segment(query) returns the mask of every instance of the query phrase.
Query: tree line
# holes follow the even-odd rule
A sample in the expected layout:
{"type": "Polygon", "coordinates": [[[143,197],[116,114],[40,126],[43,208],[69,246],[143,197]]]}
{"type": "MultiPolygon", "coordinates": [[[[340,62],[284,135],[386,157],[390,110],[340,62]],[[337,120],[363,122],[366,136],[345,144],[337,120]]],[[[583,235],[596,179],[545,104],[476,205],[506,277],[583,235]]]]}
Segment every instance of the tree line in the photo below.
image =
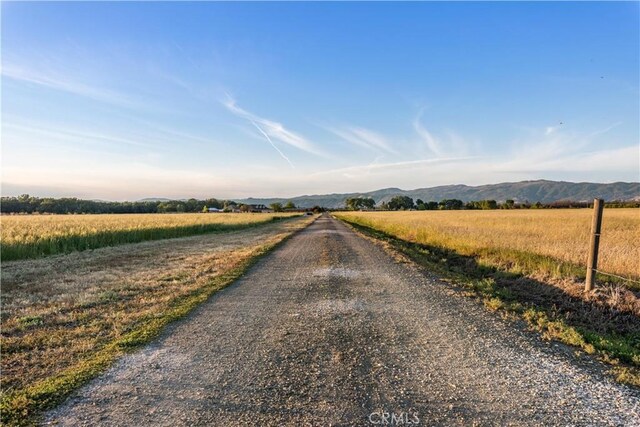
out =
{"type": "MultiPolygon", "coordinates": [[[[516,202],[512,199],[508,199],[502,203],[495,200],[484,200],[464,202],[458,199],[444,199],[440,201],[425,201],[418,199],[414,202],[413,198],[406,196],[395,196],[388,201],[383,202],[379,205],[379,209],[384,210],[479,210],[506,209],[536,209],[581,208],[589,208],[593,206],[593,202],[584,202],[562,201],[547,203],[543,203],[539,202],[531,203],[527,201],[523,202],[516,202]]],[[[357,197],[344,200],[347,209],[351,210],[374,209],[376,205],[375,201],[369,197],[357,197]]],[[[605,207],[614,208],[623,208],[625,207],[636,208],[640,207],[640,201],[614,201],[605,203],[605,207]]]]}
{"type": "MultiPolygon", "coordinates": [[[[212,198],[201,200],[196,199],[160,201],[118,202],[86,200],[75,198],[41,198],[24,194],[17,197],[0,197],[0,212],[4,214],[101,214],[138,213],[207,212],[209,208],[215,208],[227,212],[235,211],[246,212],[252,211],[252,206],[228,200],[223,200],[212,198]]],[[[272,203],[269,207],[275,212],[284,212],[298,209],[292,201],[284,203],[272,203]]],[[[324,211],[323,207],[316,206],[310,210],[320,212],[324,211]]]]}
{"type": "Polygon", "coordinates": [[[374,199],[369,197],[355,197],[346,199],[345,204],[348,209],[352,210],[373,209],[376,203],[374,199]]]}
{"type": "MultiPolygon", "coordinates": [[[[30,213],[57,214],[91,214],[114,213],[159,213],[182,212],[202,212],[211,207],[227,211],[238,210],[249,211],[251,207],[231,201],[212,198],[203,200],[192,199],[184,200],[157,201],[118,202],[86,200],[75,198],[40,198],[26,194],[16,197],[0,197],[0,212],[6,214],[30,213]]],[[[581,202],[561,201],[549,203],[516,202],[510,199],[500,203],[494,200],[485,200],[464,202],[458,199],[446,199],[439,201],[424,201],[406,196],[396,196],[380,204],[378,208],[384,210],[444,210],[477,209],[481,210],[498,209],[542,209],[565,208],[588,208],[593,206],[591,202],[581,202]]],[[[354,197],[345,200],[345,207],[350,210],[376,209],[376,201],[370,197],[354,197]]],[[[606,208],[640,208],[640,201],[613,201],[604,203],[606,208]]],[[[294,203],[290,201],[285,203],[272,203],[269,207],[276,212],[297,209],[294,203]]],[[[317,206],[311,210],[321,212],[324,208],[317,206]]]]}
{"type": "Polygon", "coordinates": [[[148,201],[126,202],[97,201],[74,198],[40,198],[26,194],[16,197],[1,197],[0,202],[0,213],[19,213],[82,214],[125,213],[154,213],[177,212],[201,212],[210,207],[221,209],[235,205],[235,202],[220,200],[214,198],[203,200],[194,199],[171,201],[148,201]]]}
{"type": "Polygon", "coordinates": [[[268,206],[275,212],[283,212],[287,210],[293,210],[298,208],[295,205],[292,201],[288,201],[287,203],[283,205],[283,204],[279,202],[272,203],[268,206]]]}

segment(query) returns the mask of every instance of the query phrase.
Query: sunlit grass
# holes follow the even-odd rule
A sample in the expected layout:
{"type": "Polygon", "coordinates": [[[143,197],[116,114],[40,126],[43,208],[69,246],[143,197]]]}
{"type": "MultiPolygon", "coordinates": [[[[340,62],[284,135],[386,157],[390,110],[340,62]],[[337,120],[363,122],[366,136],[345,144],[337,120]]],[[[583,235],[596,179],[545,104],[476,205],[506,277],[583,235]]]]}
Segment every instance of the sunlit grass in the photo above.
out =
{"type": "MultiPolygon", "coordinates": [[[[586,264],[592,211],[587,209],[565,209],[561,210],[505,210],[483,211],[421,211],[399,212],[339,212],[336,216],[379,230],[407,241],[451,249],[463,255],[477,256],[494,265],[506,266],[512,271],[520,270],[524,273],[540,272],[557,276],[581,274],[586,264]]],[[[636,279],[640,278],[640,209],[607,209],[604,213],[600,247],[599,266],[600,270],[636,279]]]]}
{"type": "Polygon", "coordinates": [[[268,222],[279,217],[287,217],[296,214],[202,214],[184,213],[182,214],[125,214],[103,215],[21,215],[1,217],[2,260],[6,261],[37,257],[129,243],[178,237],[221,231],[240,229],[268,222]]]}

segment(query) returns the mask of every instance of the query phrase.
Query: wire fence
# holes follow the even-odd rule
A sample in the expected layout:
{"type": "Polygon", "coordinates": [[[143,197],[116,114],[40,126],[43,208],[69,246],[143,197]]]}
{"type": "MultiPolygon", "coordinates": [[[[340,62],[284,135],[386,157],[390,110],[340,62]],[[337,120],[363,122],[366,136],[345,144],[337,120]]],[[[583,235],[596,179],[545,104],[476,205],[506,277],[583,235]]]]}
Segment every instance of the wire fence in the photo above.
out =
{"type": "Polygon", "coordinates": [[[594,271],[600,274],[607,276],[614,277],[619,279],[637,284],[640,284],[640,281],[621,276],[605,272],[602,271],[597,269],[594,269],[594,271]]]}
{"type": "Polygon", "coordinates": [[[588,292],[593,290],[595,286],[595,275],[598,274],[619,279],[623,281],[636,284],[640,284],[640,281],[610,273],[604,272],[597,269],[598,255],[601,232],[602,220],[604,208],[604,200],[600,198],[595,198],[593,202],[593,214],[590,237],[590,242],[587,263],[587,270],[585,284],[585,291],[588,292]]]}

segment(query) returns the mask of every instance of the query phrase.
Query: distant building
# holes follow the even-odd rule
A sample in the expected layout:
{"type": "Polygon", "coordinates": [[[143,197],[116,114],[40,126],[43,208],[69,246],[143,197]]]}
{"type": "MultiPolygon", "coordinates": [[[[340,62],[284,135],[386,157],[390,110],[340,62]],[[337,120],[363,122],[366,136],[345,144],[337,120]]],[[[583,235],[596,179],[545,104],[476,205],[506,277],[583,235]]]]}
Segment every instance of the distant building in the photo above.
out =
{"type": "Polygon", "coordinates": [[[270,213],[274,212],[273,210],[262,204],[252,204],[248,206],[250,207],[249,211],[253,213],[270,213]]]}
{"type": "Polygon", "coordinates": [[[214,207],[210,207],[209,209],[208,207],[208,212],[211,213],[215,213],[224,212],[222,211],[224,210],[220,209],[214,207]]]}

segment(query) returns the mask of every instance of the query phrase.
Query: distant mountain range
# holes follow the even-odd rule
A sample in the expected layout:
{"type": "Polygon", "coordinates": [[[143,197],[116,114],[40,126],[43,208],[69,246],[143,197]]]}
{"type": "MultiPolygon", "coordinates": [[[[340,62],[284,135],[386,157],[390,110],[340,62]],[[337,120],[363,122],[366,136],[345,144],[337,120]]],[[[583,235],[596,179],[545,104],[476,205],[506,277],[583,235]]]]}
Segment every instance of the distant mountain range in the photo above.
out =
{"type": "Polygon", "coordinates": [[[509,183],[504,183],[478,186],[452,185],[406,190],[395,188],[389,188],[363,193],[352,193],[317,195],[307,195],[290,198],[260,198],[234,199],[238,202],[250,204],[263,204],[267,205],[277,202],[285,202],[290,200],[298,206],[304,208],[318,205],[328,208],[339,208],[344,207],[346,198],[362,196],[373,198],[377,204],[387,201],[398,195],[407,196],[425,201],[439,201],[445,199],[459,199],[465,202],[473,200],[495,200],[502,203],[509,198],[521,203],[527,201],[533,203],[538,202],[547,203],[565,200],[576,201],[590,201],[597,196],[607,201],[625,201],[640,200],[640,182],[619,182],[607,184],[580,182],[576,183],[560,181],[537,180],[509,183]]]}

